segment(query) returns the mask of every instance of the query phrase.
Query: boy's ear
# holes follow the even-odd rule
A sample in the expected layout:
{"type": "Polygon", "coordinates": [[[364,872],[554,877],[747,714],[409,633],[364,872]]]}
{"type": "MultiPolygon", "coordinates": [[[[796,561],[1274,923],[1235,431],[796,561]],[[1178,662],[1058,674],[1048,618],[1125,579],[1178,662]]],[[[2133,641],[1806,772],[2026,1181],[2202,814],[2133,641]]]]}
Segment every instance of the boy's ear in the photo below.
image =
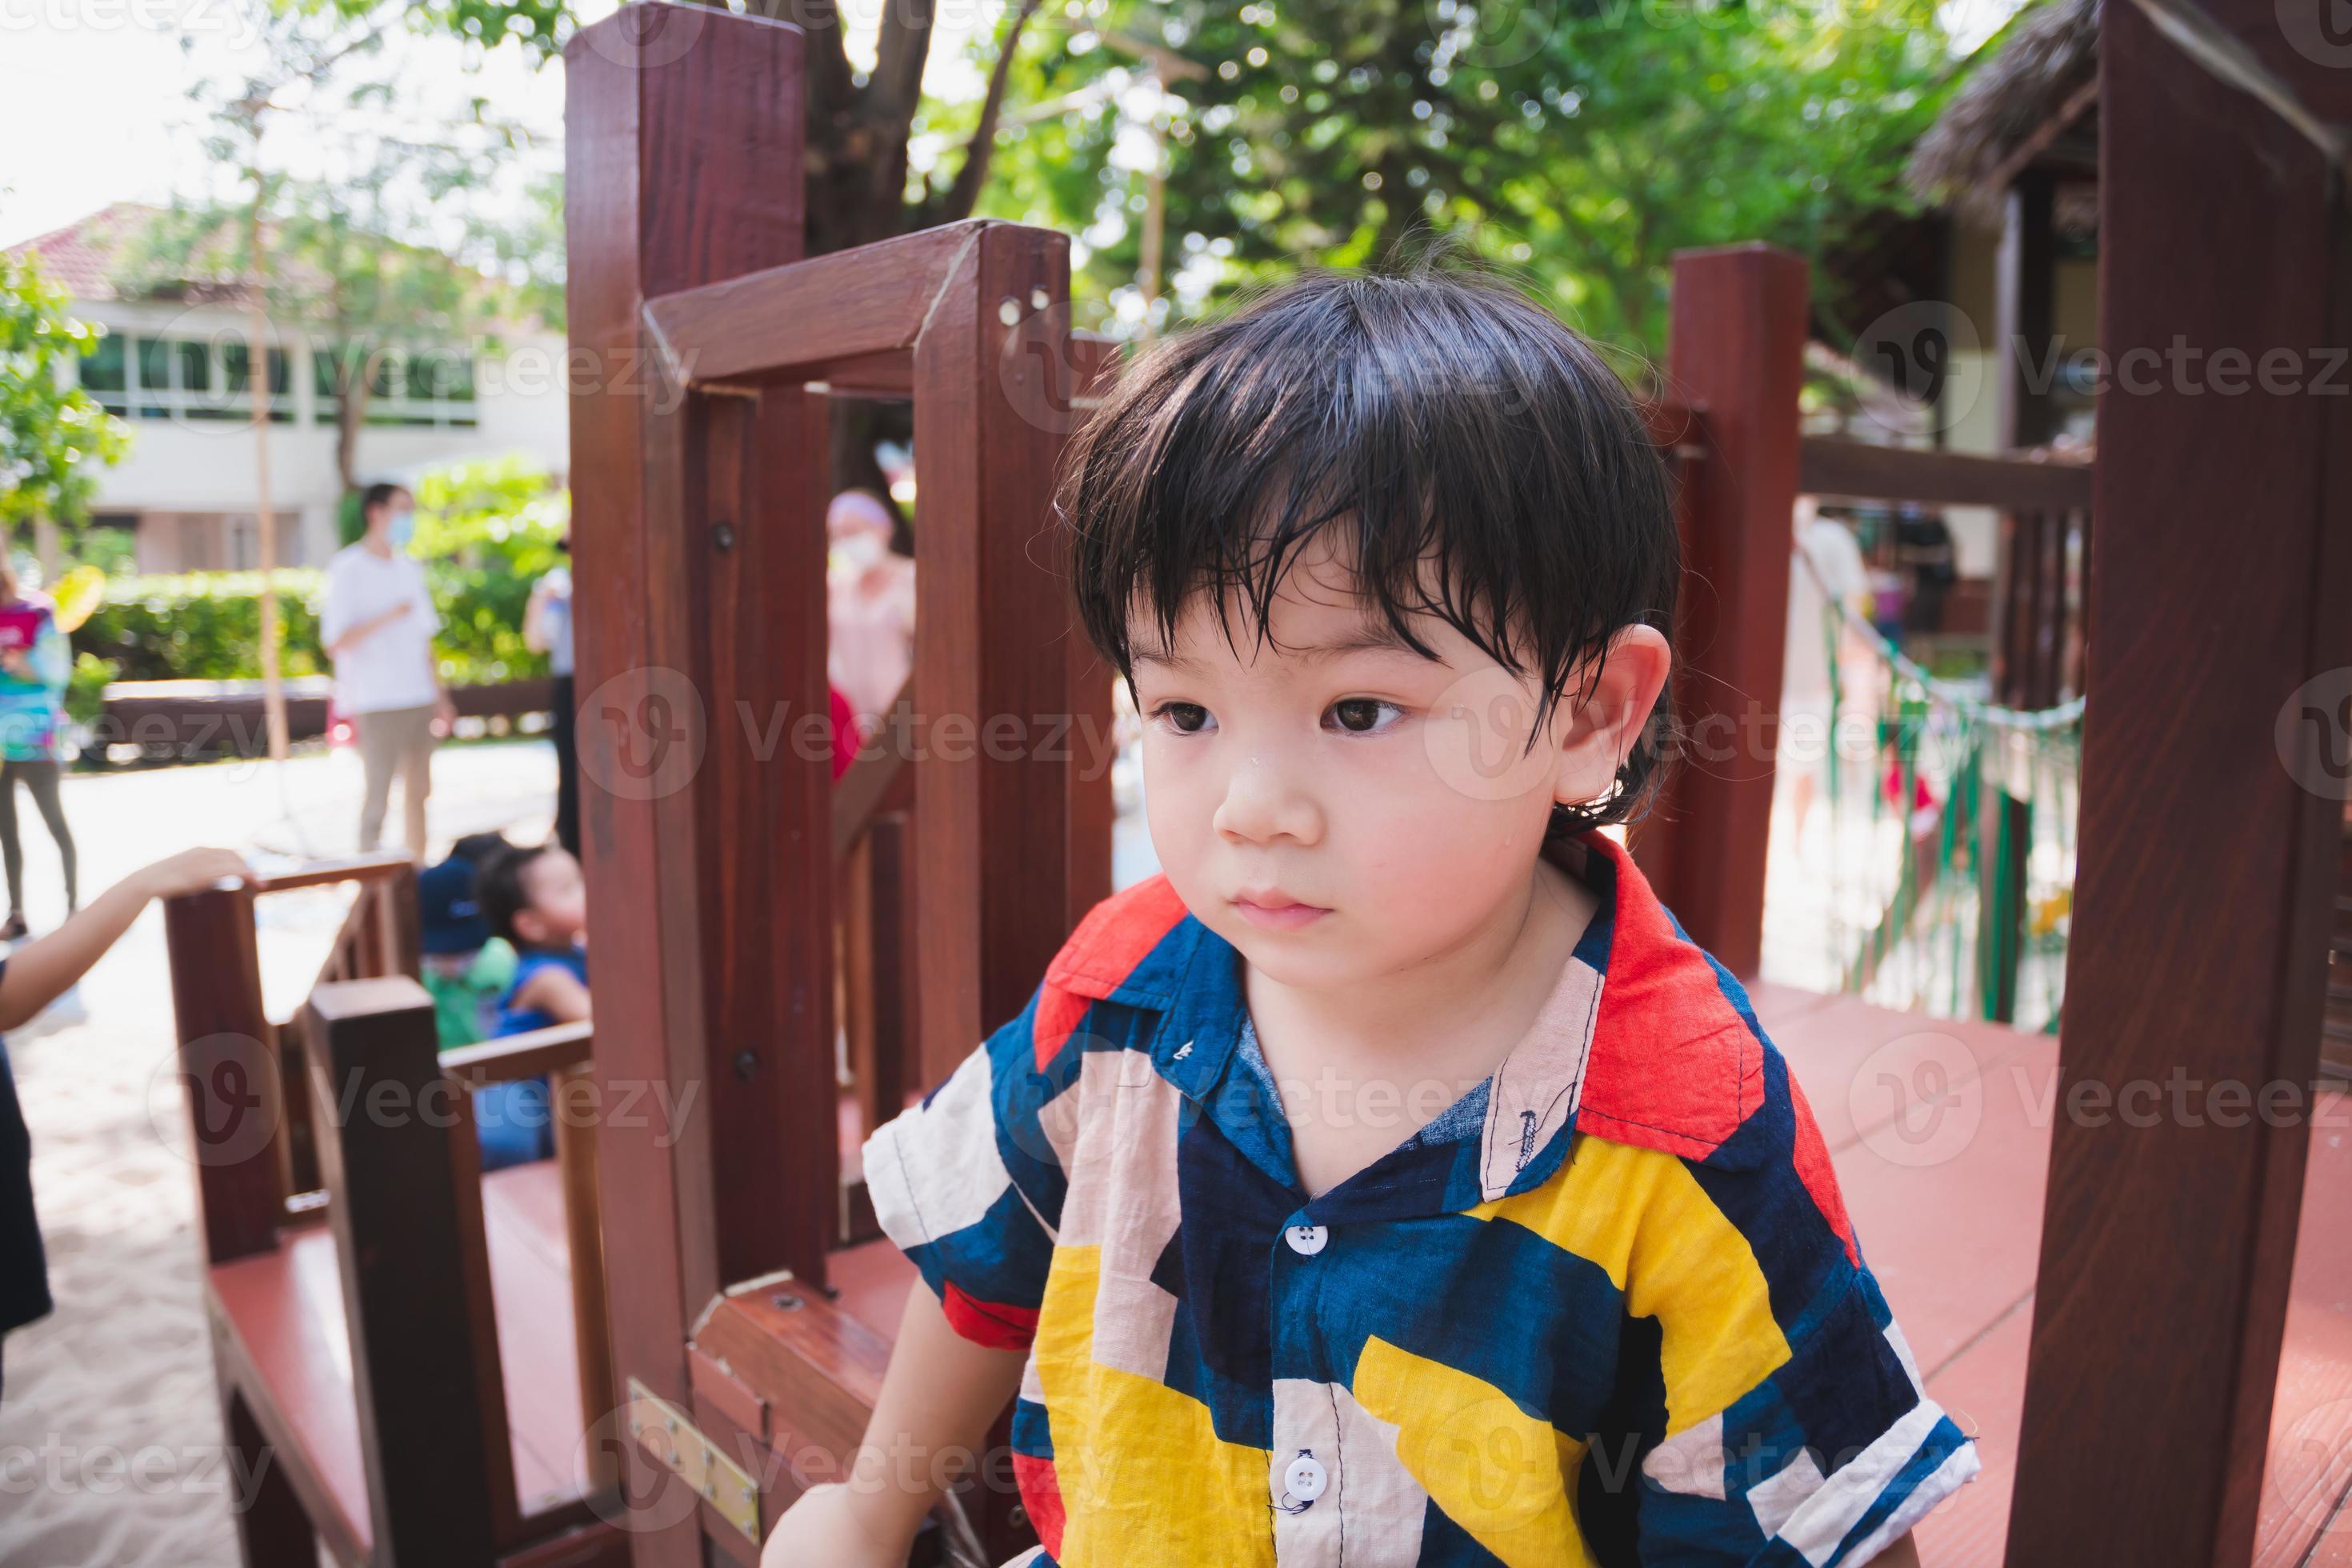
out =
{"type": "MultiPolygon", "coordinates": [[[[1569,805],[1583,805],[1609,795],[1623,760],[1637,742],[1671,672],[1672,654],[1664,634],[1647,625],[1625,626],[1611,641],[1590,694],[1559,728],[1559,768],[1555,783],[1555,801],[1569,805]]],[[[1574,700],[1575,681],[1571,682],[1568,701],[1574,700]]],[[[1576,680],[1587,678],[1580,669],[1576,680]]]]}
{"type": "Polygon", "coordinates": [[[534,946],[544,944],[548,934],[546,924],[535,910],[526,908],[516,910],[512,917],[512,923],[516,935],[521,938],[525,943],[534,946]]]}

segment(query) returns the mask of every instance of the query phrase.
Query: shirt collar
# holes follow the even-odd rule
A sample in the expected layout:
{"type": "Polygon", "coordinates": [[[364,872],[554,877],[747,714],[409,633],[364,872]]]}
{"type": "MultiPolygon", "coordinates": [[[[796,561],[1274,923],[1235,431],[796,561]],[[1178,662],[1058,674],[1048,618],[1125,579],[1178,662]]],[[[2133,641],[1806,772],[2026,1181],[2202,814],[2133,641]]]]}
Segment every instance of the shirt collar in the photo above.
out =
{"type": "MultiPolygon", "coordinates": [[[[1344,1220],[1357,1208],[1445,1212],[1535,1187],[1559,1168],[1578,1129],[1725,1166],[1754,1163],[1757,1140],[1735,1137],[1763,1101],[1762,1036],[1742,987],[1685,933],[1624,848],[1604,832],[1591,830],[1545,846],[1545,857],[1594,892],[1600,905],[1536,1022],[1490,1077],[1486,1128],[1468,1141],[1400,1148],[1313,1203],[1318,1219],[1344,1220]]],[[[1047,983],[1075,994],[1160,1013],[1151,1047],[1157,1071],[1211,1117],[1243,1152],[1275,1172],[1288,1169],[1287,1129],[1248,1072],[1228,1072],[1247,1012],[1239,951],[1190,913],[1160,874],[1119,892],[1088,915],[1048,970],[1047,983]]]]}

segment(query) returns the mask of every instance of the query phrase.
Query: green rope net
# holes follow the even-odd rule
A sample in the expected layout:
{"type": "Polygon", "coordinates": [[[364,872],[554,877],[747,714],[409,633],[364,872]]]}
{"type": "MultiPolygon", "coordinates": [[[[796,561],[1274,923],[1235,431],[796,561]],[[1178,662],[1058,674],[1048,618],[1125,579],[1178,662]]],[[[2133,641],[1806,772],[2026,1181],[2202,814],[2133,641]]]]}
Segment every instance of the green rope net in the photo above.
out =
{"type": "MultiPolygon", "coordinates": [[[[1931,673],[1822,584],[1822,633],[1829,674],[1829,742],[1822,754],[1781,763],[1784,802],[1791,767],[1815,772],[1814,799],[1801,831],[1793,811],[1776,809],[1772,877],[1768,887],[1766,976],[1793,984],[1856,994],[1877,1005],[1938,1016],[1990,1019],[2055,1033],[2060,1016],[2074,867],[2084,700],[2079,697],[2043,711],[2017,710],[1988,700],[1981,683],[1931,673]]],[[[1813,574],[1813,562],[1798,550],[1795,569],[1813,574]]]]}

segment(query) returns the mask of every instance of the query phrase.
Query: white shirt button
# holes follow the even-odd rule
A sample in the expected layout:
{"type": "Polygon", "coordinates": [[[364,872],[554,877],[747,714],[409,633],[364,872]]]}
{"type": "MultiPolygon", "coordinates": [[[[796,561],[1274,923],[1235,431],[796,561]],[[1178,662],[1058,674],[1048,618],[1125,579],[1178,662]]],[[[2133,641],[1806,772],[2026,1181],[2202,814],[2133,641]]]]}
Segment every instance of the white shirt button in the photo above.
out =
{"type": "Polygon", "coordinates": [[[1294,1252],[1305,1257],[1312,1257],[1324,1249],[1328,1239],[1327,1228],[1318,1225],[1297,1225],[1286,1227],[1284,1233],[1286,1240],[1294,1252]]]}
{"type": "Polygon", "coordinates": [[[1303,1454],[1292,1460],[1286,1469],[1284,1479],[1289,1496],[1299,1502],[1313,1502],[1322,1495],[1328,1484],[1326,1468],[1310,1455],[1303,1454]]]}

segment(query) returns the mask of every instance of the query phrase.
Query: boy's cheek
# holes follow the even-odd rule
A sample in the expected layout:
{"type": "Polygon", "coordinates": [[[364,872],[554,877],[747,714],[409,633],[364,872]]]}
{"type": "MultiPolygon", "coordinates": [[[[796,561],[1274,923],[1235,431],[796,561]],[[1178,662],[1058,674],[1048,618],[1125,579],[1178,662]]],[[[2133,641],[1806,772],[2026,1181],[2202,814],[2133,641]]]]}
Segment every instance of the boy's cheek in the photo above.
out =
{"type": "Polygon", "coordinates": [[[1423,757],[1436,784],[1465,804],[1515,802],[1541,791],[1549,799],[1558,767],[1558,748],[1548,731],[1529,745],[1536,712],[1531,695],[1521,681],[1498,667],[1492,667],[1454,681],[1428,710],[1420,726],[1423,757]]]}

